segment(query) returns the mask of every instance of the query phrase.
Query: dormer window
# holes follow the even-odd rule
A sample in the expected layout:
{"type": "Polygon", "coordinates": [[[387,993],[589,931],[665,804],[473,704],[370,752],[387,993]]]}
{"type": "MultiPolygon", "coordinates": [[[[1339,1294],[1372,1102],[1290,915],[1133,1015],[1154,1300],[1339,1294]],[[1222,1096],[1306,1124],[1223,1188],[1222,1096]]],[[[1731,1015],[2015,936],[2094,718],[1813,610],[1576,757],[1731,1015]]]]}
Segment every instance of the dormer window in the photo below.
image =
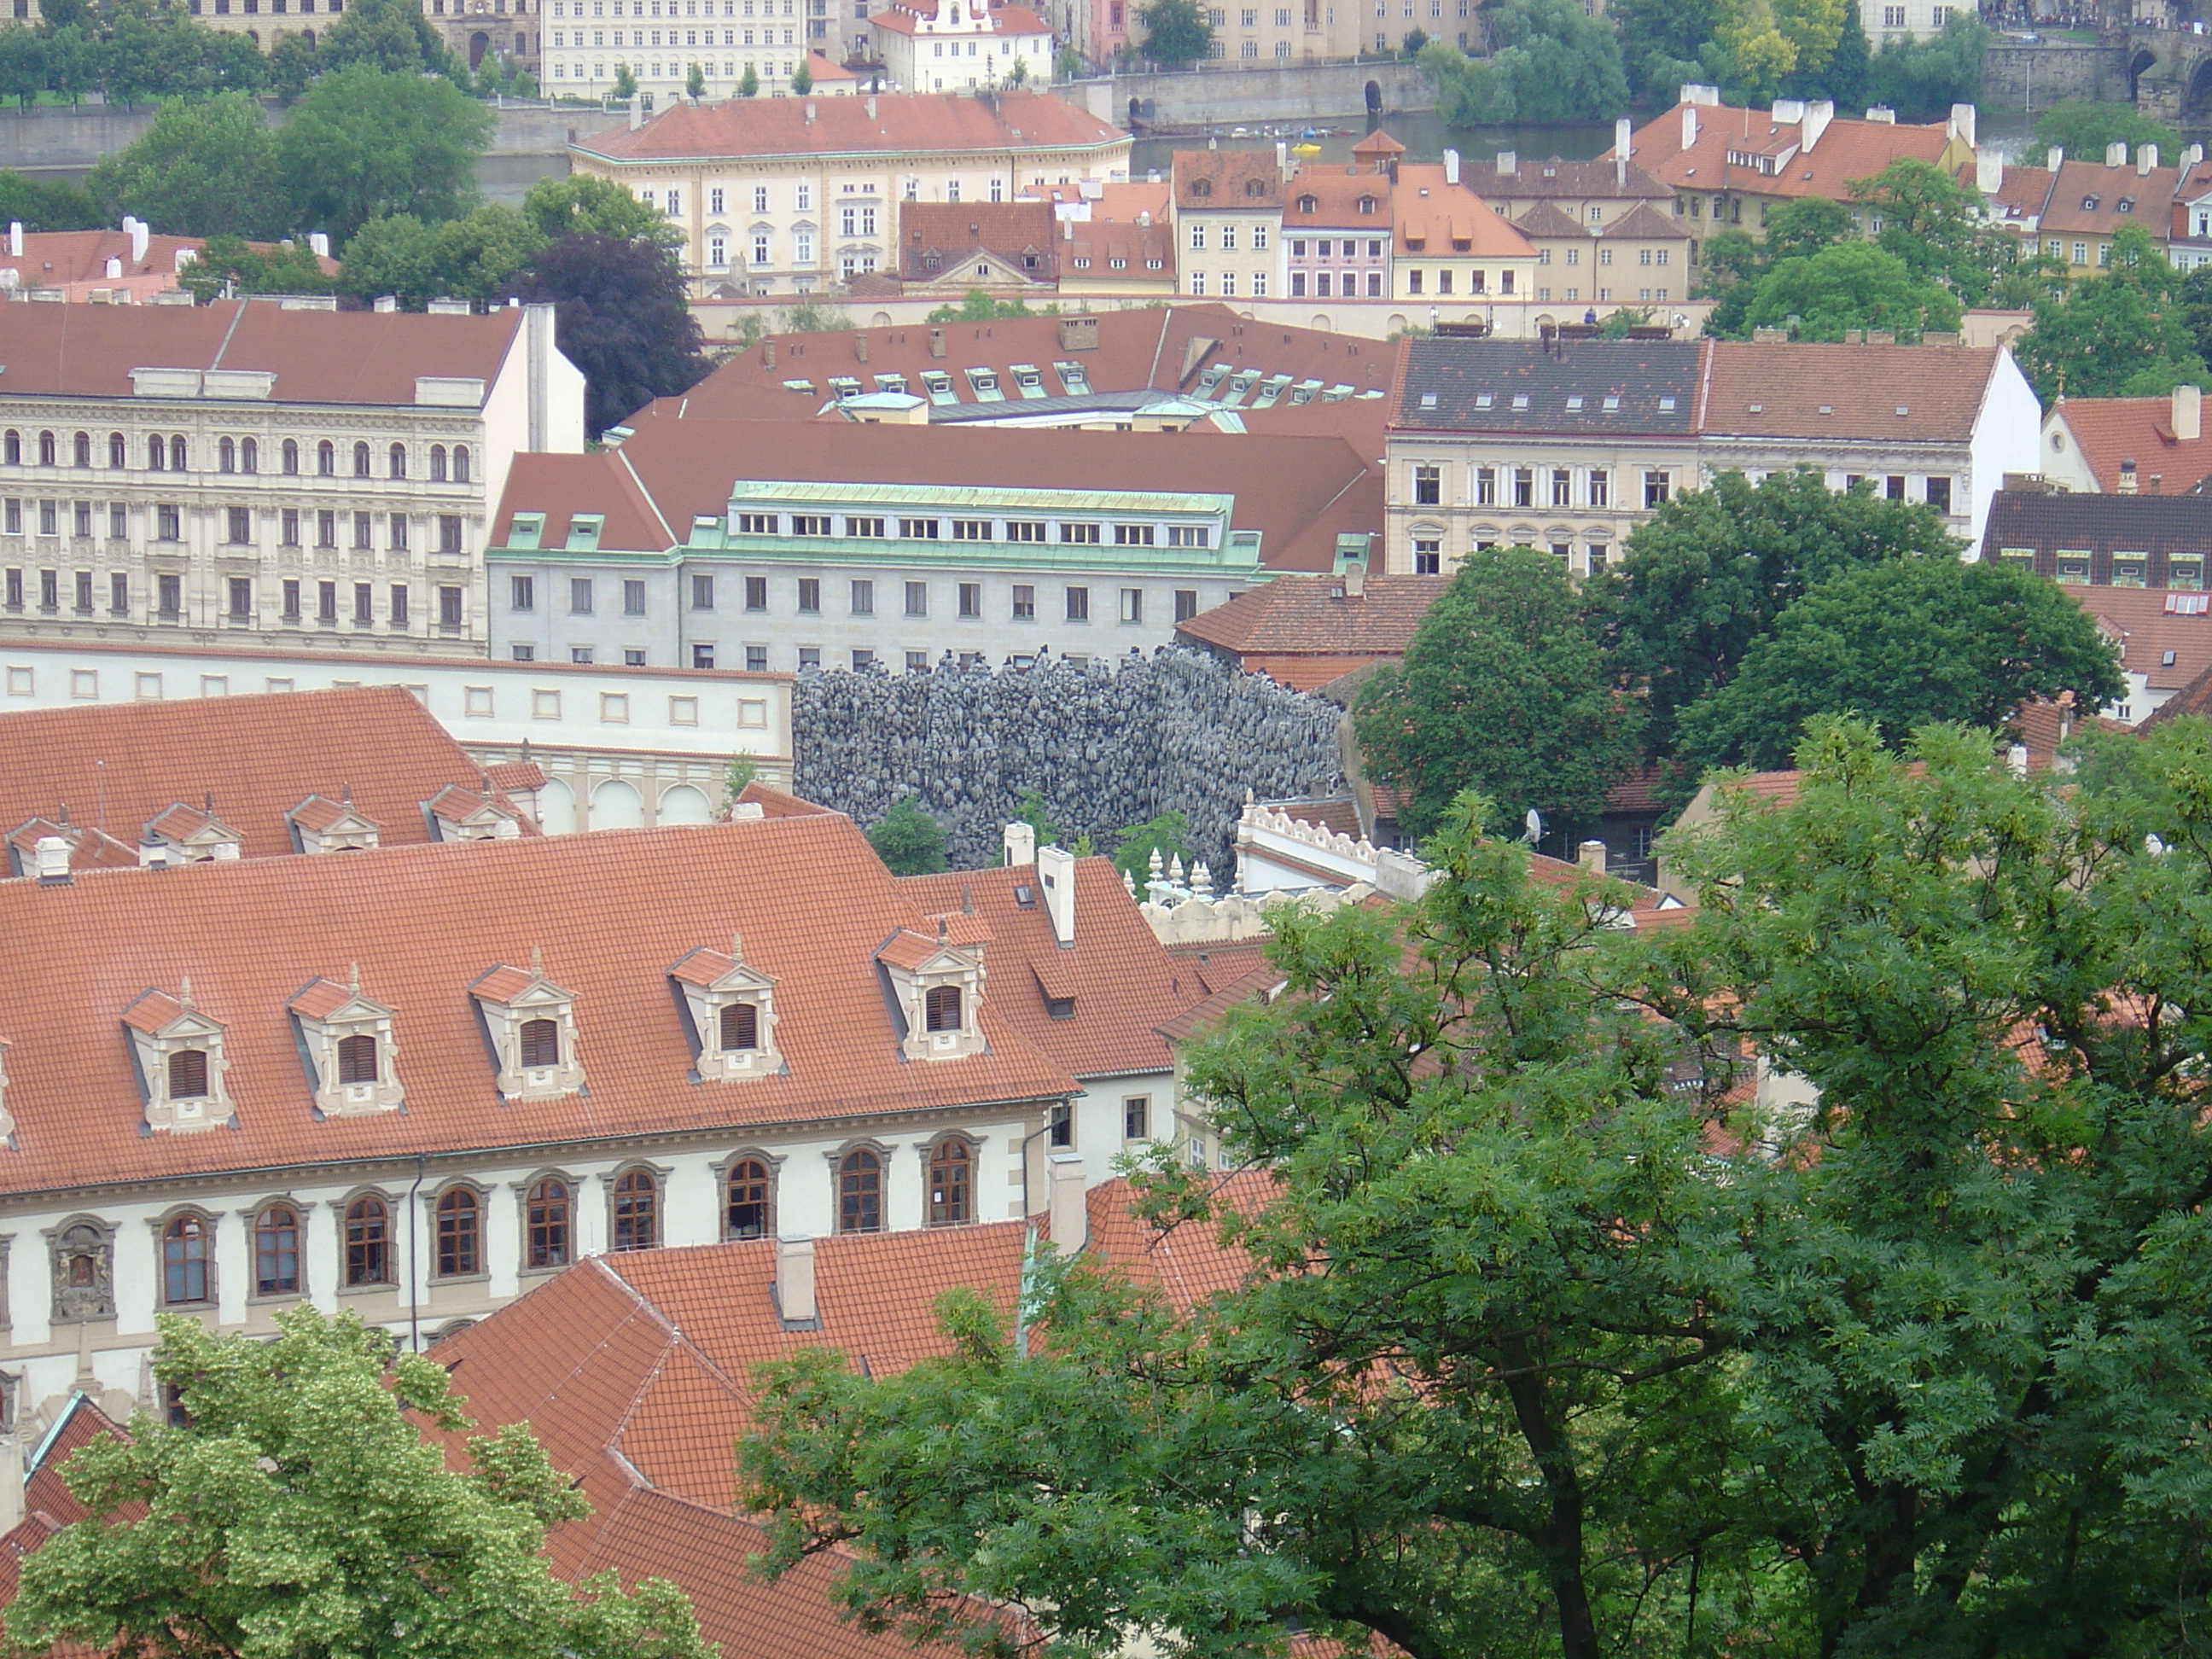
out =
{"type": "Polygon", "coordinates": [[[138,1074],[147,1123],[156,1131],[187,1131],[226,1127],[235,1113],[225,1085],[228,1066],[223,1055],[224,1025],[195,1006],[188,978],[176,997],[149,988],[122,1012],[138,1074]]]}
{"type": "Polygon", "coordinates": [[[902,928],[878,951],[878,959],[885,972],[905,1024],[902,1051],[908,1059],[953,1060],[983,1052],[986,1045],[975,1017],[984,980],[983,954],[988,938],[976,917],[959,915],[935,918],[936,936],[902,928]]]}
{"type": "Polygon", "coordinates": [[[1363,196],[1358,200],[1357,204],[1358,211],[1364,216],[1371,216],[1377,211],[1377,199],[1370,196],[1363,196]]]}
{"type": "Polygon", "coordinates": [[[585,1087],[585,1073],[577,1053],[574,996],[544,977],[541,953],[534,948],[529,970],[501,963],[483,974],[471,988],[498,1062],[496,1085],[504,1100],[547,1100],[578,1091],[585,1087]]]}
{"type": "Polygon", "coordinates": [[[1212,189],[1212,180],[1203,178],[1199,178],[1192,180],[1189,186],[1189,192],[1193,197],[1201,198],[1210,197],[1212,189]]]}
{"type": "Polygon", "coordinates": [[[314,854],[373,849],[379,845],[380,825],[359,812],[351,803],[349,789],[337,801],[319,794],[310,794],[286,813],[295,852],[314,854]]]}
{"type": "Polygon", "coordinates": [[[1297,210],[1300,214],[1311,215],[1317,211],[1317,199],[1310,195],[1305,195],[1299,198],[1297,205],[1297,210]]]}
{"type": "Polygon", "coordinates": [[[963,1029],[961,990],[957,985],[933,986],[925,993],[926,1027],[929,1033],[957,1032],[963,1029]]]}
{"type": "Polygon", "coordinates": [[[742,959],[742,939],[733,934],[728,954],[705,947],[690,952],[668,969],[687,1018],[696,1074],[701,1080],[737,1082],[773,1075],[784,1068],[775,1046],[775,978],[742,959]]]}
{"type": "Polygon", "coordinates": [[[521,835],[520,813],[491,790],[487,779],[480,790],[471,790],[449,784],[422,805],[426,823],[434,839],[441,842],[512,838],[521,835]]]}
{"type": "Polygon", "coordinates": [[[392,1041],[394,1011],[363,995],[356,967],[343,985],[323,977],[308,981],[287,1004],[317,1111],[325,1117],[367,1115],[397,1109],[404,1100],[392,1041]]]}
{"type": "Polygon", "coordinates": [[[175,803],[143,825],[141,845],[142,864],[179,864],[237,860],[241,854],[243,834],[216,817],[210,797],[203,807],[196,808],[182,802],[175,803]]]}
{"type": "Polygon", "coordinates": [[[1248,198],[1259,198],[1267,195],[1267,186],[1266,181],[1256,177],[1247,180],[1245,184],[1245,193],[1248,198]]]}

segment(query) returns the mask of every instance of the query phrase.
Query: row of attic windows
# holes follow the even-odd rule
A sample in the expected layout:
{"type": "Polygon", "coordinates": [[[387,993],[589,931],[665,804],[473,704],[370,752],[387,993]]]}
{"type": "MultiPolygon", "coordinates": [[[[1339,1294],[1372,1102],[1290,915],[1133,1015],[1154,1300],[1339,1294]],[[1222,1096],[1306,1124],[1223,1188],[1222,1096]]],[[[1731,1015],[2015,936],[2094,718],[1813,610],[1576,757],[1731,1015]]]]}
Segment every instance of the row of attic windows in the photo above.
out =
{"type": "MultiPolygon", "coordinates": [[[[61,438],[54,430],[39,430],[27,445],[27,434],[10,428],[0,433],[0,461],[9,465],[24,465],[27,448],[34,449],[37,465],[60,466],[61,438]]],[[[468,445],[432,444],[428,455],[429,482],[472,483],[472,454],[468,445]]],[[[225,436],[216,446],[218,472],[256,474],[260,471],[260,441],[252,435],[239,439],[225,436]]],[[[148,436],[145,449],[147,471],[181,472],[189,470],[189,446],[184,434],[148,436]]],[[[337,444],[326,439],[316,444],[313,458],[317,476],[338,477],[341,453],[337,444]]],[[[90,432],[79,430],[70,439],[70,466],[87,469],[94,465],[94,440],[90,432]]],[[[410,454],[407,445],[394,441],[385,453],[385,477],[396,479],[410,477],[410,454]]],[[[306,453],[299,441],[287,438],[279,449],[280,471],[285,476],[301,476],[306,453]]],[[[351,476],[362,479],[374,477],[374,454],[368,441],[356,441],[351,447],[351,476]]],[[[106,439],[107,467],[121,471],[130,466],[130,445],[124,433],[112,431],[106,439]]]]}
{"type": "MultiPolygon", "coordinates": [[[[55,1248],[56,1319],[112,1317],[112,1229],[82,1218],[59,1230],[55,1248]]],[[[343,1207],[339,1275],[347,1289],[373,1288],[398,1283],[397,1201],[380,1192],[353,1197],[343,1207]]],[[[457,1181],[430,1198],[432,1276],[443,1280],[480,1278],[487,1273],[484,1188],[457,1181]]],[[[160,1230],[161,1301],[167,1307],[203,1306],[216,1300],[214,1218],[195,1209],[168,1217],[160,1230]]],[[[253,1213],[250,1225],[252,1297],[267,1300],[306,1293],[305,1225],[301,1208],[289,1200],[275,1200],[253,1213]]],[[[576,1259],[578,1182],[550,1173],[523,1188],[523,1270],[559,1270],[576,1259]]],[[[665,1190],[659,1172],[634,1165],[617,1173],[611,1186],[608,1249],[619,1253],[655,1249],[664,1243],[665,1190]]],[[[742,1154],[730,1161],[722,1176],[721,1237],[728,1241],[757,1240],[774,1236],[776,1179],[768,1158],[742,1154]]],[[[927,1225],[963,1225],[974,1221],[975,1146],[964,1136],[950,1133],[929,1148],[927,1161],[927,1225]]],[[[883,1231],[884,1156],[875,1147],[861,1146],[840,1155],[835,1167],[837,1229],[842,1235],[883,1231]]]]}

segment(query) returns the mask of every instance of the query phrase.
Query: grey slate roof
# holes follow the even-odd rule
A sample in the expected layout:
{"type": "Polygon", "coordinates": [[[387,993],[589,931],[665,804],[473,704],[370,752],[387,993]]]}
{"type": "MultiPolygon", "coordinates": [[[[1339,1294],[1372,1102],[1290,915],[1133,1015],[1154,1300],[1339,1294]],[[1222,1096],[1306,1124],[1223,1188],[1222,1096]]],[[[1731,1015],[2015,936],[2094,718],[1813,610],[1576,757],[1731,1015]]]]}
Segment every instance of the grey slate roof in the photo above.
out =
{"type": "Polygon", "coordinates": [[[2149,495],[2004,489],[1994,495],[1980,550],[1982,560],[1996,562],[2004,548],[2033,549],[2038,574],[2053,576],[2057,550],[2082,551],[2091,555],[2090,583],[2100,586],[2112,580],[2112,556],[2117,552],[2148,555],[2147,585],[2154,589],[2168,586],[2168,556],[2185,554],[2212,562],[2212,497],[2190,495],[2149,495]]]}
{"type": "Polygon", "coordinates": [[[1408,341],[1395,428],[1435,431],[1688,435],[1694,430],[1700,344],[1699,341],[1581,340],[1549,343],[1539,341],[1424,337],[1408,341]]]}

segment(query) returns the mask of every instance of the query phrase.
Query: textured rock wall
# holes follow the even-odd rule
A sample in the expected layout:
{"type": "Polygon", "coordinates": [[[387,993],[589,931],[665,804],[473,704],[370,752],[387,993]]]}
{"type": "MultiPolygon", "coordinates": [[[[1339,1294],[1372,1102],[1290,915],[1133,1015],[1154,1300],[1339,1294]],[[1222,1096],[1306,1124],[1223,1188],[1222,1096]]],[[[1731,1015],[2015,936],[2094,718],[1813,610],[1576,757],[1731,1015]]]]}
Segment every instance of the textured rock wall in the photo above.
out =
{"type": "Polygon", "coordinates": [[[948,830],[948,853],[954,867],[981,867],[1000,859],[1002,826],[1027,792],[1042,793],[1065,839],[1089,834],[1101,852],[1111,851],[1117,830],[1177,808],[1189,817],[1193,852],[1227,882],[1235,824],[1249,789],[1263,800],[1340,789],[1336,707],[1184,650],[1163,650],[1153,656],[1076,667],[1057,660],[988,671],[944,664],[927,673],[808,672],[799,679],[793,703],[794,792],[872,825],[901,794],[911,794],[948,830]]]}

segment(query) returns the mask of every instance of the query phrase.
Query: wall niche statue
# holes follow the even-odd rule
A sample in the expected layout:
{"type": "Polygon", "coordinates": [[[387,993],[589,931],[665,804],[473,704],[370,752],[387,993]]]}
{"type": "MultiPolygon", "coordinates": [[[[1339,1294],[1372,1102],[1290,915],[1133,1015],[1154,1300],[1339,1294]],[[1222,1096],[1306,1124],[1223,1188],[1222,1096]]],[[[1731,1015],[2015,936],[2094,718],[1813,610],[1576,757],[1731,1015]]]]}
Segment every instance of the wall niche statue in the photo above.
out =
{"type": "Polygon", "coordinates": [[[111,1317],[114,1315],[112,1231],[94,1220],[80,1219],[69,1223],[50,1237],[52,1240],[54,1316],[56,1322],[78,1322],[111,1317]]]}

